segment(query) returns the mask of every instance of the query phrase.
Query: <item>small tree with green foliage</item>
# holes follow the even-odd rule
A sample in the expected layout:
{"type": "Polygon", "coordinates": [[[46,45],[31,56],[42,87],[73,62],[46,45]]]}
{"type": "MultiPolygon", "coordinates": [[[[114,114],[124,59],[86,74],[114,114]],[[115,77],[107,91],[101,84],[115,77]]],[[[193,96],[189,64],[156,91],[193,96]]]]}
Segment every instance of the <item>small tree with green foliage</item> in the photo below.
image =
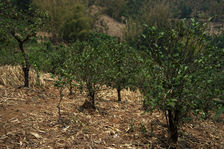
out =
{"type": "Polygon", "coordinates": [[[69,75],[66,71],[65,69],[59,67],[57,70],[58,74],[57,78],[54,85],[59,89],[59,101],[57,105],[58,113],[58,123],[64,124],[63,123],[63,121],[61,111],[61,105],[63,98],[64,94],[63,93],[64,88],[68,85],[68,79],[69,75]]]}
{"type": "Polygon", "coordinates": [[[60,68],[60,65],[57,69],[57,76],[55,76],[56,81],[55,82],[54,86],[59,89],[59,100],[57,105],[58,113],[58,123],[64,124],[62,123],[64,123],[61,112],[61,104],[64,96],[63,92],[65,88],[69,85],[70,79],[71,76],[69,72],[67,72],[66,67],[63,63],[60,68]]]}
{"type": "Polygon", "coordinates": [[[115,40],[113,40],[108,43],[109,45],[108,49],[109,57],[107,57],[107,77],[106,75],[107,81],[106,85],[107,84],[117,90],[118,100],[119,101],[121,101],[121,90],[128,87],[132,87],[133,89],[134,83],[134,76],[137,71],[138,63],[137,55],[137,51],[136,51],[132,48],[126,43],[122,42],[119,42],[115,40]]]}
{"type": "Polygon", "coordinates": [[[70,72],[70,68],[67,61],[70,57],[71,56],[69,53],[70,49],[67,47],[63,45],[59,45],[55,48],[58,50],[54,52],[54,55],[51,55],[50,59],[57,60],[56,63],[52,63],[54,68],[54,74],[51,73],[52,77],[54,78],[55,82],[54,86],[59,89],[59,100],[57,105],[58,113],[58,123],[62,124],[64,123],[61,112],[61,104],[63,100],[64,95],[63,93],[64,89],[68,87],[70,85],[70,81],[72,77],[72,75],[70,72]],[[56,59],[53,59],[54,58],[56,59]]]}
{"type": "Polygon", "coordinates": [[[200,53],[203,52],[206,46],[205,33],[202,26],[199,23],[192,20],[192,23],[188,25],[185,21],[181,21],[176,23],[172,26],[168,28],[160,29],[153,26],[152,27],[146,26],[144,32],[142,36],[142,46],[149,54],[153,64],[150,70],[150,76],[149,85],[148,89],[144,91],[145,95],[145,98],[147,98],[147,104],[150,105],[151,110],[158,108],[164,111],[165,116],[167,121],[168,133],[168,139],[170,145],[177,143],[178,139],[178,127],[186,120],[186,116],[190,113],[192,113],[196,106],[196,102],[195,102],[197,94],[196,92],[192,92],[192,88],[195,84],[194,80],[193,75],[197,70],[196,65],[198,59],[200,59],[200,53]]]}
{"type": "Polygon", "coordinates": [[[73,69],[75,73],[75,79],[74,79],[77,83],[81,91],[86,91],[88,98],[80,109],[82,109],[81,110],[90,108],[91,109],[95,109],[95,100],[97,92],[99,91],[101,86],[104,79],[104,62],[103,57],[105,53],[104,52],[104,44],[100,44],[99,46],[94,48],[86,42],[81,42],[77,41],[75,46],[76,52],[74,52],[70,58],[71,58],[69,63],[73,66],[73,69]]]}
{"type": "Polygon", "coordinates": [[[106,85],[116,89],[117,91],[118,97],[118,101],[121,101],[121,90],[128,87],[133,87],[134,85],[134,75],[137,70],[138,63],[137,56],[137,52],[126,43],[124,42],[120,42],[115,38],[105,34],[95,33],[90,33],[88,39],[88,44],[92,47],[96,49],[101,48],[103,54],[98,55],[102,57],[100,58],[101,62],[100,64],[103,70],[103,73],[101,81],[102,81],[100,84],[106,85]]]}
{"type": "Polygon", "coordinates": [[[24,79],[25,79],[24,83],[24,87],[29,87],[29,75],[30,65],[29,58],[24,47],[24,46],[27,42],[33,38],[37,37],[36,36],[37,31],[44,25],[44,21],[43,21],[46,16],[47,15],[42,12],[34,9],[30,7],[29,6],[29,11],[25,13],[21,10],[16,8],[10,1],[1,1],[0,4],[0,26],[4,31],[7,36],[7,38],[12,38],[17,42],[19,49],[21,52],[24,60],[22,63],[22,67],[24,74],[24,79]]]}

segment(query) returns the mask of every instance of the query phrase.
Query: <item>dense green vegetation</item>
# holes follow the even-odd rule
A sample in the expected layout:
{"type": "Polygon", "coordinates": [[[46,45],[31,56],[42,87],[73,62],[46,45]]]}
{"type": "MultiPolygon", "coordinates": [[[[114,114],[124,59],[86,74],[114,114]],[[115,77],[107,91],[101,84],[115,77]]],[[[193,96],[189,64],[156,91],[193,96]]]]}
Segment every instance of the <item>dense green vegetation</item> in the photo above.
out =
{"type": "MultiPolygon", "coordinates": [[[[188,26],[185,21],[179,21],[172,26],[165,28],[157,28],[153,26],[151,27],[146,26],[143,35],[141,44],[143,49],[149,52],[149,59],[151,59],[154,64],[151,66],[149,86],[150,86],[147,91],[144,90],[145,97],[148,99],[147,102],[150,106],[152,110],[158,108],[162,110],[167,120],[167,123],[169,135],[169,141],[174,144],[177,142],[178,134],[178,125],[184,122],[190,112],[200,109],[212,108],[211,99],[215,96],[221,94],[210,91],[209,93],[213,95],[208,99],[205,95],[205,89],[198,88],[207,86],[207,82],[201,86],[197,81],[201,79],[202,75],[198,74],[200,72],[196,65],[203,66],[202,62],[205,57],[199,54],[211,49],[207,48],[206,34],[204,33],[203,26],[193,20],[188,26]],[[197,94],[196,94],[195,90],[198,90],[197,94]],[[193,87],[197,85],[197,88],[193,87]],[[200,90],[202,91],[200,95],[200,90]]],[[[207,78],[203,77],[203,79],[209,79],[207,78]]],[[[215,78],[211,78],[212,81],[215,78]]],[[[221,89],[217,90],[221,92],[221,89]]]]}
{"type": "MultiPolygon", "coordinates": [[[[193,0],[161,0],[157,1],[151,0],[116,0],[109,1],[105,0],[90,0],[89,3],[90,5],[95,4],[95,5],[99,5],[106,8],[105,12],[109,15],[119,20],[121,19],[121,16],[128,17],[130,17],[136,19],[142,16],[143,18],[146,13],[147,10],[152,11],[148,8],[153,7],[159,3],[163,3],[167,6],[170,7],[170,10],[175,18],[186,18],[195,17],[208,18],[212,16],[213,16],[215,20],[218,20],[223,19],[223,15],[224,5],[222,0],[198,0],[197,2],[193,0]]],[[[158,8],[163,10],[163,7],[158,8]]]]}
{"type": "Polygon", "coordinates": [[[211,111],[218,111],[217,116],[223,111],[224,93],[224,34],[210,36],[206,31],[206,25],[199,22],[194,19],[180,20],[176,18],[202,17],[201,15],[206,18],[214,16],[214,20],[220,20],[224,12],[224,7],[222,1],[204,1],[201,6],[193,4],[194,1],[172,1],[175,5],[168,1],[161,1],[157,3],[153,1],[125,0],[100,1],[96,0],[82,1],[42,1],[34,0],[33,2],[23,1],[8,0],[6,1],[0,1],[0,31],[1,35],[0,40],[0,64],[22,65],[25,80],[24,87],[29,87],[29,71],[30,67],[34,68],[38,74],[41,71],[52,73],[57,79],[55,86],[60,88],[60,101],[58,105],[59,117],[59,123],[61,118],[60,105],[63,97],[62,92],[65,87],[69,87],[71,95],[74,86],[78,86],[80,92],[86,92],[88,99],[80,109],[81,111],[87,108],[96,109],[95,98],[104,85],[117,89],[118,101],[122,100],[121,90],[129,87],[134,90],[138,88],[144,97],[144,106],[146,110],[151,111],[158,109],[164,112],[167,123],[169,144],[175,146],[178,140],[178,130],[179,126],[191,119],[193,114],[199,114],[203,118],[209,118],[211,111]],[[106,8],[104,12],[122,22],[122,16],[129,20],[126,22],[129,27],[126,31],[125,36],[125,41],[121,41],[106,34],[97,33],[93,31],[93,20],[85,9],[94,4],[99,5],[106,8]],[[37,32],[48,32],[53,35],[50,40],[38,40],[37,32]],[[214,4],[214,8],[207,7],[214,4]]]}

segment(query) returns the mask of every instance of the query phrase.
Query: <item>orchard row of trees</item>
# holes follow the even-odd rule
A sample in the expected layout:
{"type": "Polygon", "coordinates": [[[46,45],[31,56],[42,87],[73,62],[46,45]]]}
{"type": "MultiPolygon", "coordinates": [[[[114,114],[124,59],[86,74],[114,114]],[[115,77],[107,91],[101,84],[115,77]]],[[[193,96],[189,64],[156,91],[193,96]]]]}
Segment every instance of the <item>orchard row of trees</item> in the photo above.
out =
{"type": "Polygon", "coordinates": [[[219,102],[223,102],[224,88],[224,57],[223,34],[216,38],[211,37],[206,34],[205,25],[201,24],[193,19],[190,21],[182,20],[170,22],[165,25],[151,25],[153,24],[144,25],[141,36],[136,36],[135,44],[130,44],[129,40],[125,41],[121,41],[108,35],[94,32],[90,30],[85,20],[83,5],[75,5],[74,14],[67,18],[62,24],[61,31],[56,34],[62,36],[65,41],[57,44],[45,41],[41,43],[36,42],[37,38],[37,32],[50,27],[45,24],[53,23],[52,27],[61,26],[60,21],[54,24],[52,17],[35,7],[23,7],[8,0],[9,1],[0,1],[0,17],[1,47],[0,52],[12,50],[16,45],[20,52],[20,60],[24,73],[24,86],[29,88],[29,70],[31,66],[37,71],[43,71],[52,73],[57,78],[56,85],[60,89],[59,116],[61,116],[60,109],[60,104],[62,100],[62,92],[65,87],[69,87],[71,95],[74,87],[78,87],[81,92],[85,92],[88,98],[81,108],[91,108],[95,109],[95,101],[97,93],[105,86],[117,89],[118,101],[122,100],[121,90],[128,87],[133,90],[139,89],[144,98],[144,105],[145,109],[152,111],[156,109],[163,111],[167,122],[169,144],[176,144],[178,140],[178,128],[184,123],[191,119],[193,114],[201,114],[204,118],[208,117],[212,110],[219,110],[220,114],[223,110],[222,104],[216,104],[212,98],[219,99],[219,102]],[[37,50],[32,46],[37,45],[37,50]]]}

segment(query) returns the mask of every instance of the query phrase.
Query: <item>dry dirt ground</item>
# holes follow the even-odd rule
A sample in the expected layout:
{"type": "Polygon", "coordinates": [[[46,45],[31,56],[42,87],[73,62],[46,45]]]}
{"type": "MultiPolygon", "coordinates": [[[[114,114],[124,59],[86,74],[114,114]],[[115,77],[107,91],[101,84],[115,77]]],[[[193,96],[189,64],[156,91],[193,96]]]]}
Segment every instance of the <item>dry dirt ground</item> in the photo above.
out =
{"type": "MultiPolygon", "coordinates": [[[[72,96],[67,96],[69,92],[65,90],[61,108],[64,125],[58,123],[58,117],[57,104],[59,100],[59,90],[53,87],[53,82],[49,79],[43,87],[20,88],[7,86],[0,84],[0,149],[12,149],[16,148],[27,149],[31,148],[46,149],[68,149],[72,148],[83,149],[110,149],[159,148],[168,148],[167,141],[167,130],[165,126],[165,120],[162,113],[158,111],[151,113],[145,113],[142,108],[142,99],[139,93],[126,90],[122,90],[122,102],[116,102],[116,94],[115,90],[107,89],[99,93],[96,100],[97,111],[86,110],[80,113],[79,108],[85,100],[86,96],[77,92],[72,96]]],[[[224,123],[222,119],[218,122],[214,122],[210,119],[205,121],[201,120],[196,120],[181,127],[179,134],[179,140],[177,148],[209,148],[220,149],[224,148],[224,123]]]]}
{"type": "MultiPolygon", "coordinates": [[[[156,112],[151,114],[143,112],[141,101],[138,93],[134,93],[129,91],[123,91],[123,102],[117,102],[115,92],[111,90],[103,91],[98,97],[96,101],[97,111],[89,111],[79,112],[78,107],[81,106],[86,97],[78,93],[71,97],[65,96],[62,103],[62,115],[64,119],[64,126],[57,123],[58,118],[56,105],[59,99],[58,94],[58,90],[52,87],[46,88],[27,88],[19,89],[1,86],[0,91],[0,149],[9,148],[68,148],[141,148],[167,148],[166,139],[167,130],[165,127],[165,121],[162,117],[162,113],[156,112]]],[[[186,125],[181,128],[178,148],[224,148],[224,127],[222,122],[213,122],[208,120],[206,121],[197,121],[186,125]]]]}

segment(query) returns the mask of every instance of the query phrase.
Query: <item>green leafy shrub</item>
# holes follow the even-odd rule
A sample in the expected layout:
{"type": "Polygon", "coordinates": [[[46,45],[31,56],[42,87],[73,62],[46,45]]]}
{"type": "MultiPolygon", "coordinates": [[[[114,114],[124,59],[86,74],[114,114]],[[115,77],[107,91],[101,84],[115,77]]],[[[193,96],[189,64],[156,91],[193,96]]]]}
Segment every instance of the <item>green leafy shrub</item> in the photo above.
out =
{"type": "Polygon", "coordinates": [[[188,24],[184,21],[177,22],[173,25],[169,27],[165,28],[157,28],[153,26],[145,26],[144,34],[142,36],[142,41],[141,43],[143,47],[149,54],[149,58],[152,59],[152,63],[151,68],[148,72],[150,73],[149,84],[148,88],[143,91],[148,104],[151,110],[158,108],[164,111],[165,116],[167,121],[168,131],[168,139],[170,144],[176,144],[178,139],[178,129],[179,125],[185,122],[185,118],[195,110],[197,104],[202,104],[194,101],[197,100],[202,100],[197,98],[198,93],[193,90],[192,89],[196,83],[193,77],[197,77],[193,74],[197,71],[196,65],[199,59],[201,59],[201,53],[204,52],[207,45],[206,39],[206,35],[204,31],[203,26],[193,20],[192,20],[191,24],[188,24]]]}
{"type": "Polygon", "coordinates": [[[67,61],[70,66],[71,64],[74,75],[74,79],[77,83],[80,90],[81,91],[86,91],[88,98],[80,109],[81,110],[88,108],[92,108],[95,109],[95,98],[97,93],[100,89],[101,86],[104,81],[104,72],[105,68],[103,56],[106,55],[104,49],[105,44],[103,43],[100,44],[96,47],[92,47],[88,42],[82,41],[84,42],[77,41],[74,46],[74,49],[71,55],[67,61]]]}
{"type": "Polygon", "coordinates": [[[101,55],[102,57],[101,61],[103,61],[103,74],[104,79],[103,79],[101,84],[109,86],[116,89],[118,94],[118,101],[121,101],[121,90],[125,88],[130,87],[134,88],[135,84],[134,78],[135,74],[138,70],[137,71],[138,62],[137,55],[137,51],[129,46],[127,43],[123,42],[119,42],[114,38],[105,34],[95,33],[91,33],[89,36],[88,40],[88,44],[90,44],[93,48],[97,49],[98,48],[102,48],[103,50],[104,55],[101,55]]]}
{"type": "Polygon", "coordinates": [[[138,70],[137,71],[138,65],[137,52],[126,43],[122,42],[120,43],[116,41],[111,41],[109,44],[108,52],[109,54],[107,58],[107,67],[108,65],[106,72],[107,72],[106,76],[107,80],[106,84],[112,87],[112,88],[116,88],[118,97],[118,101],[121,101],[121,90],[125,88],[130,87],[134,89],[135,83],[134,78],[135,74],[138,70]]]}

